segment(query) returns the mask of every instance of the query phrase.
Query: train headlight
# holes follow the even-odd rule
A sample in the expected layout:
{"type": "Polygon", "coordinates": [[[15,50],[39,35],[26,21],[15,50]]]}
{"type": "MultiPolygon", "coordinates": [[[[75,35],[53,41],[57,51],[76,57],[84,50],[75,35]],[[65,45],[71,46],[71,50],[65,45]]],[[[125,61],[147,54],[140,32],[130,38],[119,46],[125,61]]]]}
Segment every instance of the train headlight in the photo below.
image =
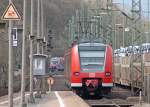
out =
{"type": "Polygon", "coordinates": [[[106,72],[105,74],[106,76],[110,76],[112,74],[110,72],[106,72]]]}
{"type": "Polygon", "coordinates": [[[75,77],[76,76],[79,76],[81,74],[78,72],[74,72],[75,77]]]}

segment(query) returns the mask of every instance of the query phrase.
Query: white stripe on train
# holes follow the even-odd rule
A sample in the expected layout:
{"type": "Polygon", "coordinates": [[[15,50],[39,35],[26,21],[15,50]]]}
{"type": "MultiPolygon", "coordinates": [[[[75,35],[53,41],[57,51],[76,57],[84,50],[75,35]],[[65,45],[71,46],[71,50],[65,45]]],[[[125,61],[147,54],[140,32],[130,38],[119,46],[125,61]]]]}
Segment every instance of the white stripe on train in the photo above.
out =
{"type": "Polygon", "coordinates": [[[71,87],[82,87],[82,83],[71,83],[71,87]]]}
{"type": "MultiPolygon", "coordinates": [[[[71,83],[71,87],[82,87],[82,83],[71,83]]],[[[112,87],[113,85],[113,83],[102,83],[102,86],[105,87],[112,87]]]]}
{"type": "Polygon", "coordinates": [[[105,87],[113,87],[113,83],[102,83],[102,86],[105,87]]]}

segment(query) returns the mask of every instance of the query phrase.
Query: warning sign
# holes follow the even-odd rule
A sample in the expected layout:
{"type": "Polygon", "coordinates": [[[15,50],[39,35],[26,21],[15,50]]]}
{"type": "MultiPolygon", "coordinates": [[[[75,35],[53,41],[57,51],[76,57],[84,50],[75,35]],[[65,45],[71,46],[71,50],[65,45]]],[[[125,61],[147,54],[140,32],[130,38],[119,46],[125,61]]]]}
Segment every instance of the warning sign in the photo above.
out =
{"type": "Polygon", "coordinates": [[[4,20],[20,20],[21,18],[17,10],[13,4],[14,3],[10,3],[7,8],[3,14],[1,19],[4,20]]]}

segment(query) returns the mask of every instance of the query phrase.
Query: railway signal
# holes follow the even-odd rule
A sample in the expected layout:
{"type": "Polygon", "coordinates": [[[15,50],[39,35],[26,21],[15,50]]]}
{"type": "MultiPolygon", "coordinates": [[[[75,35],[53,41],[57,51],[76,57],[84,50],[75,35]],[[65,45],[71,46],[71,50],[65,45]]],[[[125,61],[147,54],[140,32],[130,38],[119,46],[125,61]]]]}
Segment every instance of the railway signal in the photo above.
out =
{"type": "Polygon", "coordinates": [[[53,31],[49,30],[48,39],[47,48],[48,46],[48,51],[52,51],[50,50],[53,49],[52,43],[53,35],[52,37],[52,32],[53,31]]]}

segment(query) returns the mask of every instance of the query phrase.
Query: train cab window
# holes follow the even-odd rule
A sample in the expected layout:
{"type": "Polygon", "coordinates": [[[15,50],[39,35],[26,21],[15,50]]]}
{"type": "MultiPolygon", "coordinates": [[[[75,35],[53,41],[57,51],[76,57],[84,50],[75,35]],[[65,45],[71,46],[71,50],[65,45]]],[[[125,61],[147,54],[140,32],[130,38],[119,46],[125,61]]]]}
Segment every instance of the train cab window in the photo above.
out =
{"type": "Polygon", "coordinates": [[[104,67],[105,55],[105,48],[103,45],[103,48],[97,47],[96,48],[94,47],[79,48],[79,52],[80,60],[81,70],[84,72],[93,72],[100,71],[98,72],[103,71],[104,71],[104,67]]]}

